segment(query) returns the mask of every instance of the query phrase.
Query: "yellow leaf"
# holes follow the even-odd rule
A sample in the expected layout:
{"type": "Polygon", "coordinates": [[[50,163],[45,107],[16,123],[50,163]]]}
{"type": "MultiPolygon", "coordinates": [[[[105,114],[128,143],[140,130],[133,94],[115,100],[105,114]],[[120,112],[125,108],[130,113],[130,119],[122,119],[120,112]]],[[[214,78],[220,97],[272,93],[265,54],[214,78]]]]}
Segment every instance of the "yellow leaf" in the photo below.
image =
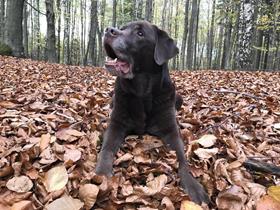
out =
{"type": "Polygon", "coordinates": [[[43,182],[48,192],[50,192],[62,189],[67,183],[68,181],[68,176],[66,168],[62,165],[63,166],[58,166],[51,169],[47,172],[44,178],[43,182]]]}
{"type": "Polygon", "coordinates": [[[202,207],[201,207],[193,202],[191,201],[185,200],[181,202],[181,205],[180,210],[203,210],[202,207]]]}
{"type": "Polygon", "coordinates": [[[206,148],[213,146],[216,143],[217,137],[211,134],[208,134],[201,137],[201,138],[196,141],[202,146],[206,148]]]}
{"type": "Polygon", "coordinates": [[[275,199],[276,200],[280,202],[280,186],[272,186],[268,188],[268,195],[269,195],[275,199]]]}

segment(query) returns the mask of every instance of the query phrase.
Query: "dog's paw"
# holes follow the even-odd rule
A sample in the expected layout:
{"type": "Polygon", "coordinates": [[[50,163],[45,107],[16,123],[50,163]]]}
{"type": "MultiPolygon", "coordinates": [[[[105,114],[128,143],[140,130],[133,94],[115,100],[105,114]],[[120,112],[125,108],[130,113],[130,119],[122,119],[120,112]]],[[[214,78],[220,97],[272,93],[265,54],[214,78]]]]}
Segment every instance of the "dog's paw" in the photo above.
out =
{"type": "Polygon", "coordinates": [[[95,173],[98,175],[103,175],[107,177],[112,177],[113,175],[112,167],[106,167],[106,166],[101,164],[97,164],[96,168],[95,169],[95,173]]]}
{"type": "Polygon", "coordinates": [[[189,174],[186,176],[180,177],[181,186],[183,187],[184,192],[188,194],[192,201],[200,205],[203,203],[204,203],[208,204],[210,201],[208,194],[206,192],[203,187],[196,179],[192,177],[193,176],[189,174]]]}

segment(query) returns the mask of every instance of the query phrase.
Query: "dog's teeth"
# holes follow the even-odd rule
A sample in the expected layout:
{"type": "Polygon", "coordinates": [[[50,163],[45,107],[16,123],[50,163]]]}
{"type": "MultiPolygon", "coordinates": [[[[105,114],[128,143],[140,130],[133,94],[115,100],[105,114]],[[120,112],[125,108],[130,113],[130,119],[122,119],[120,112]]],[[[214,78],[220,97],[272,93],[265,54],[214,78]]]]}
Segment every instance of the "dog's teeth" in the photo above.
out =
{"type": "Polygon", "coordinates": [[[106,55],[105,60],[106,61],[108,61],[108,57],[106,55]]]}
{"type": "Polygon", "coordinates": [[[115,57],[114,62],[117,62],[117,58],[116,59],[115,57]]]}

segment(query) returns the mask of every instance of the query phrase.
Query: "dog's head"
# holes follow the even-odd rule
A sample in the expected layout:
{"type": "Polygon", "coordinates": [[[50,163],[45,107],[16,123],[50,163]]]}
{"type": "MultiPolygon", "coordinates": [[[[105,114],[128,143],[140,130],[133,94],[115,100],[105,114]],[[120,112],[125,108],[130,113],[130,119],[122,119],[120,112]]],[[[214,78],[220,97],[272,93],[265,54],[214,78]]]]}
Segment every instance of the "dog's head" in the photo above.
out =
{"type": "Polygon", "coordinates": [[[103,41],[104,47],[108,57],[106,57],[105,65],[106,69],[114,75],[129,79],[133,78],[136,73],[147,71],[155,71],[178,53],[178,49],[173,39],[169,37],[167,33],[156,26],[144,21],[135,21],[137,22],[132,22],[118,29],[110,27],[106,29],[103,41]]]}

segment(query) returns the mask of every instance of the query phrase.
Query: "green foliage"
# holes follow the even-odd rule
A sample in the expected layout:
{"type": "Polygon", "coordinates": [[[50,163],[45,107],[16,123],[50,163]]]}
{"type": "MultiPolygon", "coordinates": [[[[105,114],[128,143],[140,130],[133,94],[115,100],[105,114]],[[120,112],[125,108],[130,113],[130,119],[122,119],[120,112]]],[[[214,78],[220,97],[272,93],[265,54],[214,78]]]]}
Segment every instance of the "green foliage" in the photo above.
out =
{"type": "Polygon", "coordinates": [[[11,47],[10,47],[6,44],[0,42],[0,55],[8,55],[6,56],[12,55],[12,51],[11,47]]]}

